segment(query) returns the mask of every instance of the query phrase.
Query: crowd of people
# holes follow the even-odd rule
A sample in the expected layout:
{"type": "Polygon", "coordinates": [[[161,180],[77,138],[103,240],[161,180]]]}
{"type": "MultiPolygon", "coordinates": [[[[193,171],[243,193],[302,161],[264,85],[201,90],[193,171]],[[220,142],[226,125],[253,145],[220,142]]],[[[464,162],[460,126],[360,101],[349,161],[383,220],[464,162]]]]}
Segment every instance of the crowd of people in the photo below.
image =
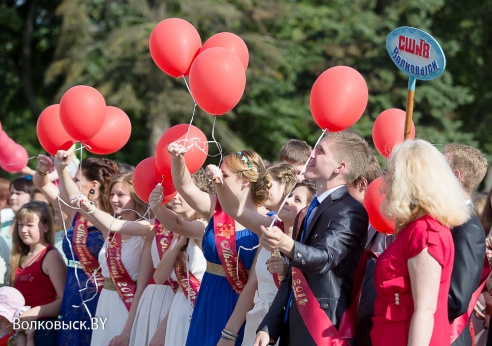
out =
{"type": "Polygon", "coordinates": [[[172,179],[177,193],[169,203],[162,203],[166,192],[161,184],[156,185],[145,204],[133,189],[131,166],[100,157],[88,157],[78,163],[71,151],[61,151],[52,156],[39,155],[35,170],[27,168],[13,181],[0,179],[0,345],[81,345],[168,345],[221,345],[355,345],[492,345],[492,336],[487,338],[492,305],[492,237],[492,189],[480,205],[475,194],[487,171],[487,159],[478,149],[462,144],[447,144],[442,152],[426,140],[407,140],[394,148],[383,170],[368,141],[352,130],[325,134],[313,150],[306,142],[292,138],[281,147],[277,162],[269,163],[251,149],[224,155],[221,166],[209,165],[191,174],[184,159],[186,149],[177,142],[169,145],[172,179]],[[363,203],[368,186],[378,178],[383,179],[381,213],[395,224],[394,234],[386,234],[374,229],[363,203]]]}

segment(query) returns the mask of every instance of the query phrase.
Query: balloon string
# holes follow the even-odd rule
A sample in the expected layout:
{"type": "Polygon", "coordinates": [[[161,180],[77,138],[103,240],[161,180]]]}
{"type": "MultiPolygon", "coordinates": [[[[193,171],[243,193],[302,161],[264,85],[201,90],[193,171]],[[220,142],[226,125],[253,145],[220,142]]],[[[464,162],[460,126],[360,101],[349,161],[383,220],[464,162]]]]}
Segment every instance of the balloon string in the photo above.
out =
{"type": "MultiPolygon", "coordinates": [[[[15,162],[11,163],[13,162],[7,163],[3,163],[7,166],[12,165],[16,165],[20,163],[23,163],[23,161],[18,161],[20,162],[15,162]]],[[[37,156],[32,156],[34,157],[30,157],[26,160],[28,161],[32,159],[37,158],[37,156]]]]}
{"type": "Polygon", "coordinates": [[[212,130],[212,137],[213,141],[210,142],[216,144],[219,153],[213,156],[221,155],[220,156],[220,158],[218,166],[219,167],[221,166],[223,158],[223,153],[222,148],[219,142],[216,140],[215,135],[215,129],[216,121],[217,117],[214,117],[213,125],[212,130]]]}
{"type": "Polygon", "coordinates": [[[195,99],[192,94],[191,90],[188,84],[184,75],[182,77],[187,88],[192,98],[195,105],[196,107],[196,103],[197,104],[195,99]]]}
{"type": "MultiPolygon", "coordinates": [[[[277,212],[274,216],[272,221],[268,229],[272,228],[276,220],[278,220],[278,214],[280,211],[284,206],[286,201],[290,196],[295,187],[295,185],[286,195],[286,196],[282,202],[277,212]]],[[[324,129],[321,134],[316,143],[313,149],[313,151],[315,150],[328,129],[324,129]]],[[[301,171],[300,175],[302,175],[305,173],[307,166],[309,163],[311,159],[311,155],[310,155],[304,165],[301,171]]]]}

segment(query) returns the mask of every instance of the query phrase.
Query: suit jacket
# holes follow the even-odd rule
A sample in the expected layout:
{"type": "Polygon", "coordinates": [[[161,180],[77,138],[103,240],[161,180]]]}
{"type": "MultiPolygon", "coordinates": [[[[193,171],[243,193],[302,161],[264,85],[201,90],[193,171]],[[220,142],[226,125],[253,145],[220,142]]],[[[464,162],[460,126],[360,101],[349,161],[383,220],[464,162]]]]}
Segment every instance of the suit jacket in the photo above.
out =
{"type": "MultiPolygon", "coordinates": [[[[484,263],[486,247],[485,242],[485,233],[481,224],[477,216],[473,215],[468,221],[461,225],[451,229],[455,248],[455,253],[453,269],[450,288],[448,296],[448,315],[450,322],[461,315],[466,312],[473,293],[478,287],[484,263]]],[[[453,342],[452,346],[466,346],[471,345],[471,337],[469,328],[465,328],[461,335],[453,342]]]]}
{"type": "MultiPolygon", "coordinates": [[[[374,282],[374,277],[376,261],[374,258],[368,258],[364,279],[362,285],[361,295],[357,311],[355,325],[355,334],[351,345],[364,346],[371,346],[372,344],[370,334],[373,325],[372,318],[374,315],[374,303],[377,295],[374,282]]],[[[381,254],[394,239],[394,235],[387,235],[379,232],[370,225],[368,232],[368,240],[366,243],[365,249],[370,250],[378,255],[381,254]]]]}
{"type": "MultiPolygon", "coordinates": [[[[305,276],[311,290],[326,314],[337,327],[341,316],[347,309],[351,302],[351,292],[354,274],[366,241],[368,224],[368,216],[364,207],[349,194],[347,188],[343,186],[333,192],[319,205],[310,224],[305,232],[304,243],[295,240],[294,251],[294,257],[289,265],[300,269],[305,276]]],[[[284,324],[284,317],[287,304],[292,288],[292,279],[290,269],[280,287],[270,309],[258,329],[269,334],[271,339],[276,341],[281,335],[280,345],[315,345],[301,317],[294,299],[292,301],[288,321],[284,324]]],[[[293,229],[298,230],[297,224],[304,222],[298,215],[293,229]]],[[[296,233],[293,238],[297,239],[296,233]]]]}

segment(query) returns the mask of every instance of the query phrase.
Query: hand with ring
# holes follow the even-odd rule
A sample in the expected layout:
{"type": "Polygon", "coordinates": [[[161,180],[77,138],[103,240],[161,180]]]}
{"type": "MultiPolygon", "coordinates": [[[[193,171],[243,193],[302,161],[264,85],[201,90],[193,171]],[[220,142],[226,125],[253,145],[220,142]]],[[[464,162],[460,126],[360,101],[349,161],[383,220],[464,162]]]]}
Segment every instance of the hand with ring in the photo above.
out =
{"type": "Polygon", "coordinates": [[[267,269],[271,274],[278,274],[284,276],[287,274],[287,270],[288,268],[285,264],[282,258],[276,257],[271,257],[266,261],[267,269]]]}

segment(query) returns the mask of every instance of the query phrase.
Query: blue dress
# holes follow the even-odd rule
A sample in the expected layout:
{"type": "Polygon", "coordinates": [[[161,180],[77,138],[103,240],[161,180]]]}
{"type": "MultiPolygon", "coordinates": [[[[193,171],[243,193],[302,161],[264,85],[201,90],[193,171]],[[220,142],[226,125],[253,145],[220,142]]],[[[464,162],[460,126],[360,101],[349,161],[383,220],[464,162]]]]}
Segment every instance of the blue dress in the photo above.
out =
{"type": "MultiPolygon", "coordinates": [[[[239,295],[234,291],[225,277],[219,276],[205,272],[201,284],[196,301],[191,321],[186,344],[188,346],[216,346],[221,336],[221,331],[226,325],[236,305],[239,295]]],[[[258,245],[259,240],[257,235],[247,229],[236,231],[236,249],[243,264],[249,270],[252,264],[256,250],[245,250],[244,248],[250,249],[258,245]],[[239,250],[240,246],[244,247],[239,250]]],[[[207,261],[221,265],[215,242],[213,224],[213,217],[212,217],[205,231],[202,244],[204,255],[207,261]]],[[[236,345],[242,345],[244,324],[240,330],[238,339],[236,345]]]]}
{"type": "MultiPolygon", "coordinates": [[[[83,346],[90,345],[92,333],[91,324],[91,316],[94,318],[99,297],[95,286],[82,269],[78,269],[68,266],[65,289],[60,312],[61,321],[65,321],[66,325],[78,321],[75,325],[75,328],[59,330],[58,341],[58,346],[83,346]],[[90,317],[85,307],[90,311],[90,317]],[[86,301],[84,307],[83,300],[86,301]],[[87,289],[83,289],[87,286],[87,289]]],[[[94,227],[90,227],[88,233],[87,246],[96,259],[104,243],[104,238],[101,232],[94,227]]],[[[62,246],[65,255],[68,261],[72,260],[77,261],[79,260],[72,246],[73,231],[76,218],[75,217],[72,226],[67,231],[68,240],[64,237],[62,246]]]]}

